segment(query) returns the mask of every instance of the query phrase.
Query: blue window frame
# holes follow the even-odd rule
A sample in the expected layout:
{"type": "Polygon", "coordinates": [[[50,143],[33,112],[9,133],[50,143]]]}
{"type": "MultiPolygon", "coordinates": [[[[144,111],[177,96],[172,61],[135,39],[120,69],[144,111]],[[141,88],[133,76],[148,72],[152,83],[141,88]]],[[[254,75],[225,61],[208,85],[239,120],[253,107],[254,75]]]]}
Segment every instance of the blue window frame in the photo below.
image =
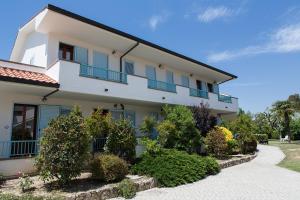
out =
{"type": "Polygon", "coordinates": [[[189,87],[189,80],[188,76],[184,75],[182,75],[181,78],[181,82],[182,86],[187,87],[189,87]]]}
{"type": "Polygon", "coordinates": [[[146,72],[146,77],[151,80],[156,80],[156,72],[155,67],[147,65],[146,67],[146,71],[145,74],[146,72]]]}
{"type": "Polygon", "coordinates": [[[169,83],[173,84],[174,83],[174,79],[173,72],[167,70],[166,73],[166,82],[169,83]]]}
{"type": "Polygon", "coordinates": [[[126,60],[124,63],[124,68],[125,68],[124,72],[127,74],[133,75],[134,73],[134,62],[126,60]]]}

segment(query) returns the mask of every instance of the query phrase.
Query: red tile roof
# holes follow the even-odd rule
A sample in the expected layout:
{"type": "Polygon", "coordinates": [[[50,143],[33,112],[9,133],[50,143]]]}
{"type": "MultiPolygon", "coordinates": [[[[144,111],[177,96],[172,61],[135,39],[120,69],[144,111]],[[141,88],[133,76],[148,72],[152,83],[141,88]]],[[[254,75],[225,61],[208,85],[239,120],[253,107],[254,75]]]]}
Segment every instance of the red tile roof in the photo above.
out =
{"type": "Polygon", "coordinates": [[[59,87],[59,84],[53,79],[46,75],[42,73],[17,69],[5,67],[0,66],[0,80],[7,81],[24,83],[38,85],[42,86],[55,87],[59,87]]]}

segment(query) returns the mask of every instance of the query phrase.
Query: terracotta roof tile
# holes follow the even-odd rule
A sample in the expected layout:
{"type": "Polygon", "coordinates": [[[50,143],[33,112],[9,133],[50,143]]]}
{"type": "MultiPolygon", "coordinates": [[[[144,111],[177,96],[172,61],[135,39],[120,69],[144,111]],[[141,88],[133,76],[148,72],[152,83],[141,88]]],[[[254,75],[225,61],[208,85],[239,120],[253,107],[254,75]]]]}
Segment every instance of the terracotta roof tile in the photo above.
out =
{"type": "Polygon", "coordinates": [[[31,71],[17,69],[5,67],[0,66],[0,77],[5,78],[19,80],[24,80],[29,81],[33,83],[34,82],[42,84],[58,85],[58,83],[53,79],[46,75],[45,74],[31,71]]]}

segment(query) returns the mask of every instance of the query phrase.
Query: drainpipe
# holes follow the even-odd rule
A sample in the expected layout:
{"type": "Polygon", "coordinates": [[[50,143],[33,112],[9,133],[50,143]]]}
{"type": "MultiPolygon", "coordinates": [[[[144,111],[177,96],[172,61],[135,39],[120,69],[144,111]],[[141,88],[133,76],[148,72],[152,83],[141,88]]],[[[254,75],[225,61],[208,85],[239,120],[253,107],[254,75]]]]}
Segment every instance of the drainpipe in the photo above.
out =
{"type": "Polygon", "coordinates": [[[59,91],[58,87],[57,89],[56,89],[53,91],[43,96],[42,99],[43,102],[47,101],[47,98],[53,94],[59,91]]]}
{"type": "Polygon", "coordinates": [[[138,41],[137,43],[124,53],[120,58],[120,72],[122,72],[122,65],[123,65],[122,61],[123,57],[127,55],[129,53],[140,44],[139,43],[138,41]]]}

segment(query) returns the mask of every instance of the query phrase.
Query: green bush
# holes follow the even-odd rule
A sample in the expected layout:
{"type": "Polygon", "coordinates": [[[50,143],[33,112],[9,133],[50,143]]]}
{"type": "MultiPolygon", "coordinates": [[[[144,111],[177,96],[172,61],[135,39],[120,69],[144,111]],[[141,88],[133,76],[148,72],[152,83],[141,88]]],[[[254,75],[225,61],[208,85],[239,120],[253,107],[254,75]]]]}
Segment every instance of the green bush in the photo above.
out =
{"type": "Polygon", "coordinates": [[[159,155],[162,151],[162,147],[161,146],[157,141],[158,140],[153,140],[146,137],[144,138],[142,138],[142,143],[145,147],[146,148],[145,153],[148,153],[152,155],[153,156],[159,155]]]}
{"type": "Polygon", "coordinates": [[[86,130],[87,130],[90,135],[94,138],[102,137],[106,137],[109,133],[112,127],[113,120],[112,119],[111,114],[104,115],[102,114],[103,110],[101,108],[97,108],[92,114],[85,119],[86,130]]]}
{"type": "Polygon", "coordinates": [[[261,144],[268,143],[268,135],[266,134],[255,134],[256,140],[261,144]]]}
{"type": "Polygon", "coordinates": [[[252,153],[256,151],[257,147],[257,141],[255,135],[250,133],[242,133],[238,135],[238,140],[241,150],[243,154],[252,153]]]}
{"type": "Polygon", "coordinates": [[[227,153],[230,155],[235,155],[239,153],[240,151],[239,144],[237,140],[233,139],[228,141],[227,142],[227,153]]]}
{"type": "Polygon", "coordinates": [[[213,130],[209,131],[205,139],[205,143],[206,147],[208,153],[213,155],[217,157],[222,157],[226,154],[227,146],[226,138],[222,130],[218,129],[211,129],[213,130]]]}
{"type": "Polygon", "coordinates": [[[150,137],[152,132],[153,132],[155,127],[156,127],[157,123],[157,122],[153,116],[146,116],[143,121],[140,127],[140,131],[146,135],[144,136],[150,137]]]}
{"type": "Polygon", "coordinates": [[[120,195],[126,199],[130,199],[134,197],[136,194],[136,188],[134,182],[129,179],[125,179],[121,181],[118,185],[118,190],[120,195]]]}
{"type": "Polygon", "coordinates": [[[135,149],[137,142],[135,135],[135,131],[130,121],[126,119],[121,119],[112,124],[112,127],[107,139],[105,146],[105,151],[109,153],[111,153],[131,162],[135,159],[135,155],[136,155],[135,149]]]}
{"type": "Polygon", "coordinates": [[[89,156],[91,137],[85,130],[84,120],[80,111],[78,107],[75,107],[69,115],[65,116],[61,116],[51,121],[46,129],[44,129],[42,139],[41,137],[40,150],[38,157],[37,155],[36,165],[39,170],[41,178],[45,181],[46,180],[53,180],[55,177],[61,185],[69,183],[72,178],[79,176],[89,156]]]}
{"type": "Polygon", "coordinates": [[[191,155],[183,151],[172,150],[168,149],[164,149],[160,155],[156,156],[152,156],[149,154],[144,154],[139,162],[132,167],[132,173],[142,175],[146,175],[154,177],[158,182],[161,186],[172,187],[180,185],[197,181],[211,174],[217,174],[220,170],[218,163],[212,158],[204,158],[197,155],[191,155]]]}
{"type": "Polygon", "coordinates": [[[93,177],[96,179],[107,182],[112,182],[122,180],[128,173],[128,167],[125,161],[115,155],[100,155],[94,159],[91,164],[91,169],[93,177]]]}
{"type": "Polygon", "coordinates": [[[183,150],[189,152],[194,152],[201,146],[202,142],[200,133],[198,129],[196,128],[194,119],[191,110],[185,106],[164,106],[163,109],[164,120],[159,124],[157,128],[159,133],[158,139],[162,145],[166,148],[175,148],[179,150],[183,150]]]}

